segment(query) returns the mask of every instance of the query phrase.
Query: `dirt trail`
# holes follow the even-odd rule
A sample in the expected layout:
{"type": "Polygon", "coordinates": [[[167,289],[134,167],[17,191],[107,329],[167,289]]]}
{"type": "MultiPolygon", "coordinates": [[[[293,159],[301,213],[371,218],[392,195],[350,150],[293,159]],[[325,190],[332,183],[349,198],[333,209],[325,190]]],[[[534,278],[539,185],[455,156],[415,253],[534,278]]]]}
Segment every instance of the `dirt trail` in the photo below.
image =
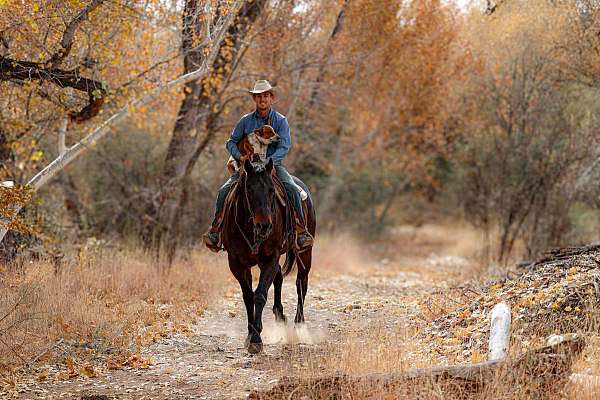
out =
{"type": "Polygon", "coordinates": [[[251,357],[243,347],[246,331],[246,316],[239,289],[232,279],[228,281],[224,297],[207,311],[189,335],[178,335],[167,338],[144,349],[143,355],[155,361],[148,369],[124,369],[91,379],[79,378],[67,382],[40,383],[25,389],[20,398],[69,398],[78,399],[93,395],[100,396],[86,398],[105,399],[244,399],[251,390],[270,387],[280,376],[297,374],[307,367],[318,370],[321,366],[311,364],[315,354],[323,355],[339,346],[349,336],[359,336],[368,330],[376,319],[386,329],[419,320],[417,302],[437,287],[444,287],[446,273],[461,266],[463,259],[429,254],[411,262],[381,259],[352,266],[357,255],[347,253],[342,250],[340,254],[329,254],[328,258],[316,257],[315,267],[311,274],[306,302],[306,324],[296,328],[293,323],[296,305],[295,277],[290,276],[284,283],[283,296],[284,311],[289,320],[285,326],[276,323],[270,310],[272,306],[272,289],[264,315],[264,353],[251,357]],[[322,264],[335,263],[337,268],[325,270],[322,264]]]}

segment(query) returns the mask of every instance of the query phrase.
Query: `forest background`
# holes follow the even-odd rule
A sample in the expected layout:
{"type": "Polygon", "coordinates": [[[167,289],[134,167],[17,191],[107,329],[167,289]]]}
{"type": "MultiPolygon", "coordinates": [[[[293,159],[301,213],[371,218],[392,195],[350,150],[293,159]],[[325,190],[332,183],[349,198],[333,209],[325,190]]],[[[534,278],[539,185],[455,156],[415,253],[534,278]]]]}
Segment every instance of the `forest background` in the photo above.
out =
{"type": "Polygon", "coordinates": [[[196,246],[211,220],[216,191],[226,178],[224,142],[240,117],[254,108],[247,91],[256,79],[268,79],[278,88],[275,108],[289,118],[294,146],[285,163],[289,169],[308,183],[314,194],[321,231],[338,232],[350,230],[361,239],[379,237],[398,224],[414,224],[449,220],[470,223],[483,231],[487,245],[482,254],[489,260],[505,263],[511,258],[530,258],[547,247],[598,241],[600,193],[600,8],[594,1],[515,1],[456,3],[433,0],[405,1],[339,0],[256,0],[249,2],[222,0],[148,0],[36,1],[0,0],[0,181],[15,181],[0,189],[2,217],[12,228],[1,243],[2,260],[9,261],[35,256],[52,258],[58,264],[75,259],[81,248],[96,243],[141,246],[168,260],[196,246]],[[56,175],[28,191],[27,181],[78,141],[101,128],[108,132],[65,167],[59,162],[56,175]],[[177,82],[178,77],[200,69],[198,79],[177,82]],[[13,219],[15,205],[24,205],[19,219],[13,219]],[[133,104],[152,92],[152,98],[133,104]],[[105,122],[117,114],[117,123],[105,122]]]}

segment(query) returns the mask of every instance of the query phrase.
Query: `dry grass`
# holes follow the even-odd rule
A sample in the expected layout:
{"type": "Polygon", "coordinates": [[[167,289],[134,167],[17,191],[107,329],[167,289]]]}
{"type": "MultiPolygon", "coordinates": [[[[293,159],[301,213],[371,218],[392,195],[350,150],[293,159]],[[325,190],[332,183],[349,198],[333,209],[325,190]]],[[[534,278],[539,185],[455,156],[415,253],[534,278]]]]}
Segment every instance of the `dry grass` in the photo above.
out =
{"type": "MultiPolygon", "coordinates": [[[[400,374],[408,369],[425,368],[464,361],[464,357],[455,357],[452,353],[434,354],[419,337],[418,331],[433,320],[463,305],[470,303],[477,294],[464,289],[470,287],[481,290],[478,284],[506,271],[486,267],[477,251],[484,241],[479,233],[469,228],[425,225],[421,227],[399,227],[380,245],[385,248],[380,257],[392,253],[397,257],[389,262],[390,269],[418,272],[433,283],[443,279],[461,287],[452,289],[442,286],[421,300],[431,308],[422,308],[424,318],[419,322],[390,328],[384,319],[372,319],[360,322],[360,326],[348,328],[349,333],[342,341],[340,346],[331,346],[324,353],[314,354],[304,369],[297,372],[297,377],[313,381],[324,376],[383,374],[400,374]],[[470,261],[461,266],[449,267],[430,263],[437,255],[470,261]]],[[[445,399],[453,398],[495,399],[535,399],[544,398],[589,400],[598,398],[600,375],[600,356],[599,319],[592,311],[586,324],[577,328],[589,341],[583,354],[573,367],[573,372],[583,375],[583,380],[569,384],[557,393],[545,393],[531,376],[520,376],[512,371],[504,371],[480,393],[468,396],[461,389],[449,390],[433,382],[387,387],[377,383],[362,382],[345,385],[341,398],[370,399],[445,399]]],[[[370,266],[381,260],[365,253],[364,246],[348,237],[341,236],[337,238],[328,238],[321,251],[316,254],[319,268],[327,266],[331,272],[368,273],[370,266]]],[[[569,328],[554,320],[547,320],[548,327],[538,332],[530,332],[527,342],[512,343],[511,354],[515,355],[545,344],[545,332],[569,328]]],[[[340,394],[332,394],[331,390],[315,384],[310,390],[289,391],[265,397],[269,399],[332,398],[340,394]]],[[[485,361],[484,349],[477,354],[470,354],[471,362],[485,361]]],[[[515,321],[513,330],[518,330],[519,322],[515,321]]]]}
{"type": "MultiPolygon", "coordinates": [[[[348,329],[353,333],[348,335],[340,346],[330,347],[328,352],[313,355],[309,362],[296,376],[306,382],[312,382],[309,387],[292,385],[279,391],[275,389],[266,395],[261,395],[259,399],[329,399],[334,398],[369,399],[421,399],[425,400],[458,399],[569,399],[588,400],[597,398],[599,386],[583,382],[568,384],[557,391],[548,391],[544,384],[554,384],[557,378],[551,377],[544,382],[521,371],[499,369],[497,373],[479,393],[472,392],[458,381],[447,383],[436,382],[425,379],[414,381],[407,381],[400,378],[405,371],[417,368],[431,368],[439,365],[423,353],[414,328],[402,326],[392,329],[386,328],[384,320],[370,321],[369,328],[358,334],[355,328],[348,329]],[[340,384],[341,390],[318,379],[335,376],[363,377],[364,379],[340,384]],[[384,385],[376,376],[389,378],[388,383],[384,385]]],[[[597,375],[599,355],[597,347],[588,346],[580,361],[574,367],[574,373],[597,375]]]]}
{"type": "Polygon", "coordinates": [[[100,254],[92,251],[81,253],[77,263],[56,267],[47,261],[31,262],[22,266],[6,266],[0,274],[0,366],[13,368],[51,357],[53,344],[59,340],[73,347],[83,347],[97,351],[139,346],[176,331],[183,332],[201,314],[220,284],[224,281],[227,270],[218,259],[205,253],[196,253],[186,259],[177,260],[168,272],[156,265],[150,257],[138,251],[116,251],[111,254],[100,254]]]}

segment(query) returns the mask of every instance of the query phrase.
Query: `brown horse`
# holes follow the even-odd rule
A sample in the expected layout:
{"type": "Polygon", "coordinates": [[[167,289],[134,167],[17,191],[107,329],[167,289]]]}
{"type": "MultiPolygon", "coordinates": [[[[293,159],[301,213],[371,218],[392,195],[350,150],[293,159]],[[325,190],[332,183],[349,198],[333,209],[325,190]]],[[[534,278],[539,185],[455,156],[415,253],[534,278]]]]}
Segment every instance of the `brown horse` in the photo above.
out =
{"type": "MultiPolygon", "coordinates": [[[[231,194],[232,200],[226,208],[222,231],[224,247],[228,254],[229,267],[241,287],[248,320],[248,334],[245,345],[250,353],[259,353],[262,349],[262,314],[271,284],[275,287],[273,312],[278,322],[285,322],[281,294],[283,278],[293,269],[294,263],[298,265],[296,283],[298,302],[295,323],[304,323],[304,304],[312,258],[312,248],[308,248],[298,253],[294,246],[295,238],[292,204],[282,205],[276,194],[276,188],[281,186],[274,173],[273,161],[269,159],[267,163],[245,161],[239,179],[231,194]],[[256,288],[253,292],[251,268],[257,264],[260,270],[260,279],[256,288]],[[279,263],[280,256],[286,252],[286,260],[283,271],[279,263]]],[[[303,206],[309,232],[314,236],[316,227],[316,217],[310,194],[303,206]]],[[[308,187],[295,177],[296,183],[309,193],[308,187]]]]}

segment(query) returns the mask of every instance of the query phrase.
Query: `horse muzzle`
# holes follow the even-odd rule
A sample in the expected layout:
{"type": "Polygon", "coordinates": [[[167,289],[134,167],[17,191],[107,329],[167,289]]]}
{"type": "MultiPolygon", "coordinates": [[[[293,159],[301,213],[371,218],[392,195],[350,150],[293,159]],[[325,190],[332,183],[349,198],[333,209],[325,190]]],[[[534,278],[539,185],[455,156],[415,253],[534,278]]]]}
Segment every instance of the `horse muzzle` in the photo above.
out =
{"type": "Polygon", "coordinates": [[[256,222],[254,225],[254,236],[256,240],[262,240],[260,241],[267,239],[271,234],[273,230],[273,226],[271,222],[256,222]]]}

